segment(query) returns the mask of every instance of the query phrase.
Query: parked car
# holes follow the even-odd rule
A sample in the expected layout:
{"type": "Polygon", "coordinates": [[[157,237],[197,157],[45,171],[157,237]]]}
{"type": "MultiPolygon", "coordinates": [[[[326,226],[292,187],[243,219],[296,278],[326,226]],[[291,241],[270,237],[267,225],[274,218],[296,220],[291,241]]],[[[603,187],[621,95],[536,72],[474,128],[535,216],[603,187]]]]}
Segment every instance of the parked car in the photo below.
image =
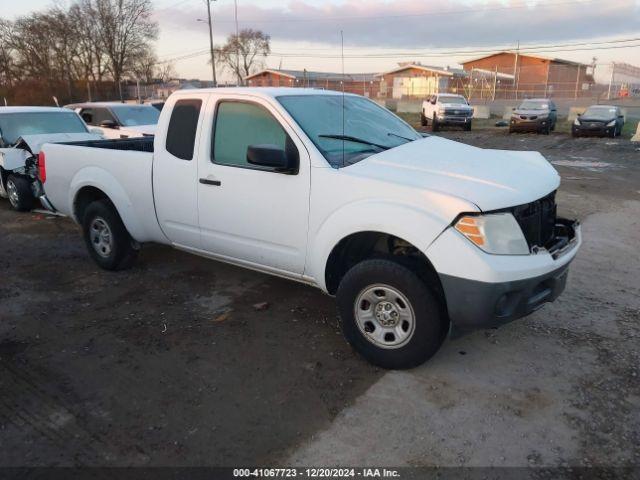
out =
{"type": "Polygon", "coordinates": [[[162,111],[163,107],[164,107],[165,101],[163,100],[149,100],[144,102],[146,103],[144,104],[150,105],[157,109],[158,111],[162,111]]]}
{"type": "Polygon", "coordinates": [[[575,119],[572,126],[572,137],[591,135],[615,137],[620,135],[624,126],[625,121],[622,112],[619,107],[608,105],[595,105],[589,107],[586,111],[575,119]]]}
{"type": "Polygon", "coordinates": [[[519,107],[515,108],[511,116],[509,127],[509,133],[517,131],[535,132],[539,133],[548,134],[555,129],[557,121],[557,108],[554,102],[549,99],[529,99],[523,101],[519,107]]]}
{"type": "Polygon", "coordinates": [[[99,135],[90,133],[86,126],[77,114],[61,108],[41,107],[0,107],[0,197],[8,198],[12,208],[19,211],[26,211],[32,208],[36,199],[42,195],[37,177],[37,155],[42,144],[47,142],[98,139],[103,138],[99,135]]]}
{"type": "Polygon", "coordinates": [[[160,114],[159,110],[150,105],[131,104],[111,102],[94,102],[88,103],[67,105],[66,107],[75,110],[87,124],[99,129],[106,138],[111,139],[137,138],[147,136],[154,136],[160,114]]]}
{"type": "Polygon", "coordinates": [[[336,297],[345,337],[367,360],[386,368],[405,368],[421,364],[437,351],[452,326],[460,330],[493,327],[526,315],[558,297],[565,287],[569,266],[582,240],[578,222],[556,217],[555,193],[561,180],[557,172],[539,153],[484,150],[435,136],[424,137],[395,115],[362,96],[320,90],[281,88],[179,90],[168,99],[155,138],[44,145],[39,160],[47,197],[53,207],[80,222],[89,254],[103,269],[116,270],[131,266],[142,243],[156,242],[215,259],[312,285],[336,297]]]}
{"type": "Polygon", "coordinates": [[[466,99],[462,95],[448,94],[439,94],[431,96],[423,102],[421,116],[421,125],[426,126],[430,123],[433,131],[438,131],[441,126],[450,125],[460,126],[465,130],[471,130],[474,109],[469,105],[466,99]]]}

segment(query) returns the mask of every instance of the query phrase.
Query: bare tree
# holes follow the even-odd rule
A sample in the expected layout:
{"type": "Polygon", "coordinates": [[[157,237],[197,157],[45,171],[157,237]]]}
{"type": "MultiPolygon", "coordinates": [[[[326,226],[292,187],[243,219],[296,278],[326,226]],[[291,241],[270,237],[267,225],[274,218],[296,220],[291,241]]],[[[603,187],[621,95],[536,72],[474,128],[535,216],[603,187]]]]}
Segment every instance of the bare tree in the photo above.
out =
{"type": "MultiPolygon", "coordinates": [[[[151,20],[152,6],[151,0],[87,0],[97,25],[97,31],[101,45],[107,57],[109,70],[117,87],[135,63],[136,56],[143,55],[150,50],[150,42],[156,39],[158,30],[157,23],[151,20]]],[[[120,97],[122,93],[120,89],[120,97]]]]}
{"type": "Polygon", "coordinates": [[[137,80],[140,80],[147,83],[151,83],[157,76],[159,68],[156,68],[157,62],[157,58],[154,52],[149,49],[135,56],[132,60],[132,65],[130,68],[131,72],[137,80]]]}
{"type": "Polygon", "coordinates": [[[227,68],[237,76],[243,78],[249,75],[264,64],[264,59],[270,52],[270,36],[258,30],[248,29],[243,29],[237,34],[230,35],[224,45],[216,47],[215,52],[216,58],[216,62],[224,68],[227,68]]]}
{"type": "Polygon", "coordinates": [[[176,77],[175,69],[174,68],[173,63],[169,62],[163,62],[158,65],[158,76],[162,83],[166,83],[171,79],[176,77]]]}

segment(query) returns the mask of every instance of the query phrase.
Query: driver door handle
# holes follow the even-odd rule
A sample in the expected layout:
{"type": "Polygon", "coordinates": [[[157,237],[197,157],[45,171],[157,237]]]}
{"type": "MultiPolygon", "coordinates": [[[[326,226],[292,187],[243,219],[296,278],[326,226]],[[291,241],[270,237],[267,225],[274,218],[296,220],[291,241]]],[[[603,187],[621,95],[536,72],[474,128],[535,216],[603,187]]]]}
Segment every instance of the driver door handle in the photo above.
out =
{"type": "Polygon", "coordinates": [[[205,178],[200,178],[199,181],[201,184],[208,185],[217,186],[221,186],[221,181],[217,180],[213,180],[205,178]]]}

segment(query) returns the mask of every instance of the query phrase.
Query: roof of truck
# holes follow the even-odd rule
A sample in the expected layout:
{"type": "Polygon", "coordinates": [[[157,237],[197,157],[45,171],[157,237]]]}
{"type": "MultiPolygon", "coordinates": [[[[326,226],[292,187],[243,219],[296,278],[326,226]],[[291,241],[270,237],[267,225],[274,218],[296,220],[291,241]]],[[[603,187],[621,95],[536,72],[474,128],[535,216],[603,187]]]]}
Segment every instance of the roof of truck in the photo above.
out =
{"type": "MultiPolygon", "coordinates": [[[[219,87],[217,88],[193,89],[182,89],[173,93],[176,95],[187,95],[190,93],[220,93],[220,92],[232,94],[247,94],[274,98],[279,96],[288,95],[343,95],[340,91],[318,89],[312,88],[278,87],[219,87]]],[[[345,92],[345,95],[354,95],[349,93],[345,92]]]]}
{"type": "Polygon", "coordinates": [[[58,107],[49,107],[27,106],[12,106],[10,107],[0,107],[0,114],[23,113],[43,113],[52,112],[69,111],[65,109],[58,107]]]}

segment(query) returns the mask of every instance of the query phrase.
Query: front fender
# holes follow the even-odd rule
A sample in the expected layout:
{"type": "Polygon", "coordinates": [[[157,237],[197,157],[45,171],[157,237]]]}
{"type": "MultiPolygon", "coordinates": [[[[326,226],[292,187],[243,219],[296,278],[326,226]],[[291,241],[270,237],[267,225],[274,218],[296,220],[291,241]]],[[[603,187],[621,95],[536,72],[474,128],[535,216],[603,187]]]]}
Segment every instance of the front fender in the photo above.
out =
{"type": "Polygon", "coordinates": [[[447,208],[448,213],[431,211],[407,204],[386,201],[362,200],[344,206],[330,214],[315,231],[310,233],[306,275],[313,278],[318,286],[327,292],[325,274],[327,262],[333,249],[343,239],[358,232],[373,231],[393,235],[410,243],[424,253],[431,244],[445,229],[460,211],[473,211],[478,208],[460,200],[451,200],[462,204],[456,208],[447,208]]]}
{"type": "Polygon", "coordinates": [[[70,185],[68,203],[72,209],[71,211],[76,222],[80,223],[81,219],[77,218],[75,206],[77,196],[81,189],[85,187],[92,187],[101,190],[110,200],[116,208],[127,230],[133,238],[139,241],[145,241],[147,234],[144,228],[146,222],[139,217],[128,194],[117,179],[109,172],[101,168],[93,166],[88,166],[79,170],[72,179],[70,185]]]}

